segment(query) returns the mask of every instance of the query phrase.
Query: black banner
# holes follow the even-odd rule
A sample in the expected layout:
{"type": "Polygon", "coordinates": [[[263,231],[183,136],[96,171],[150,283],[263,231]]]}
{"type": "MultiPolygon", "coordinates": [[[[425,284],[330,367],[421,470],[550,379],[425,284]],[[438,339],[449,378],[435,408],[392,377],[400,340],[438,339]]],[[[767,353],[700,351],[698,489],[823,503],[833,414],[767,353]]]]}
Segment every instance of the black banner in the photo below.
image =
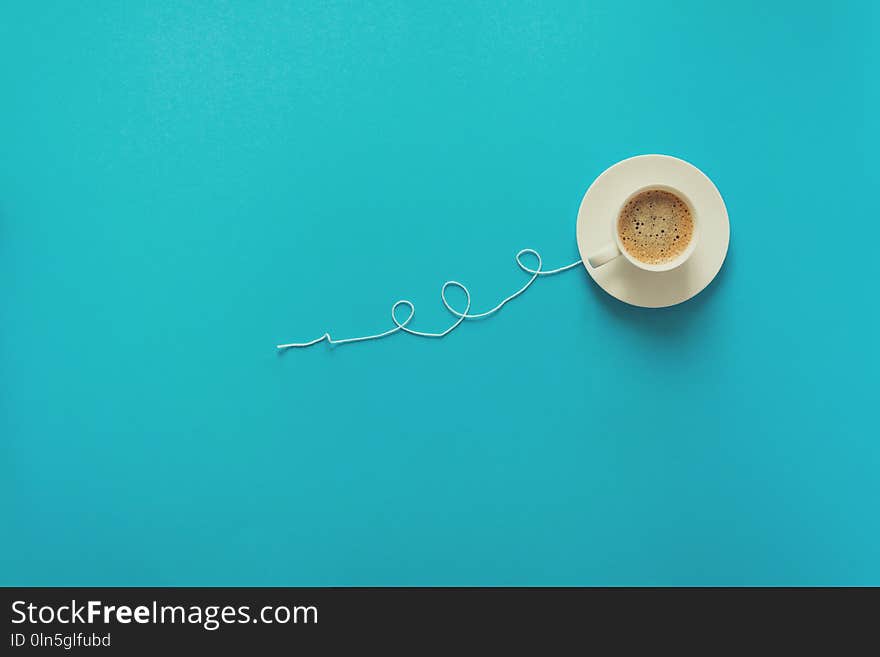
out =
{"type": "Polygon", "coordinates": [[[847,637],[874,627],[877,591],[829,589],[417,588],[2,588],[6,632],[1,653],[13,655],[34,652],[113,654],[203,654],[212,650],[242,654],[305,650],[314,655],[354,648],[372,651],[394,648],[416,654],[439,648],[464,652],[530,646],[540,653],[569,651],[573,646],[586,650],[611,642],[617,649],[640,646],[671,647],[695,642],[707,648],[756,645],[745,637],[759,637],[762,646],[775,636],[786,646],[793,637],[817,640],[838,622],[847,637]]]}

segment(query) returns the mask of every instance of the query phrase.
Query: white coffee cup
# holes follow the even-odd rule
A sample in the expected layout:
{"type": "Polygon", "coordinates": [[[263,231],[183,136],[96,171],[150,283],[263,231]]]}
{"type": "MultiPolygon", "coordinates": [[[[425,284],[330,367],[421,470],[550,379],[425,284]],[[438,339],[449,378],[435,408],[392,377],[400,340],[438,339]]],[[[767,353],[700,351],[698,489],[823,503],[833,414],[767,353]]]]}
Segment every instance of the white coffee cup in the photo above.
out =
{"type": "Polygon", "coordinates": [[[672,270],[686,262],[696,248],[699,236],[699,220],[693,204],[683,192],[667,185],[654,184],[642,187],[631,193],[621,204],[613,220],[613,241],[597,250],[587,258],[589,263],[594,268],[602,266],[621,255],[637,268],[652,272],[660,272],[672,270]],[[693,222],[693,229],[690,241],[683,251],[675,258],[659,264],[652,264],[641,261],[627,251],[621,241],[618,225],[621,212],[628,202],[636,196],[649,190],[658,190],[672,193],[686,203],[690,212],[693,222]]]}

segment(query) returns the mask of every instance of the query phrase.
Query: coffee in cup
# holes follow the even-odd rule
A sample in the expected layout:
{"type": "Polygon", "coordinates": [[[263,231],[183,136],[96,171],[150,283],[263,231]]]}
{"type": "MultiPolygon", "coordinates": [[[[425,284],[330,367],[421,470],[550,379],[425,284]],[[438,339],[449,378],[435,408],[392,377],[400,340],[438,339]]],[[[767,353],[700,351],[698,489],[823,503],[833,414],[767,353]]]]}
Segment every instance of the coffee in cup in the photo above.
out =
{"type": "Polygon", "coordinates": [[[651,265],[660,265],[675,260],[686,250],[693,236],[694,224],[690,209],[685,201],[672,192],[661,189],[648,189],[635,195],[621,208],[617,222],[618,236],[623,249],[640,262],[651,265]]]}
{"type": "Polygon", "coordinates": [[[695,250],[698,236],[698,219],[692,205],[685,195],[675,189],[665,185],[650,185],[634,191],[621,202],[615,218],[609,217],[612,241],[593,252],[587,259],[591,267],[600,267],[622,255],[633,265],[645,271],[654,272],[668,271],[682,265],[695,250]]]}

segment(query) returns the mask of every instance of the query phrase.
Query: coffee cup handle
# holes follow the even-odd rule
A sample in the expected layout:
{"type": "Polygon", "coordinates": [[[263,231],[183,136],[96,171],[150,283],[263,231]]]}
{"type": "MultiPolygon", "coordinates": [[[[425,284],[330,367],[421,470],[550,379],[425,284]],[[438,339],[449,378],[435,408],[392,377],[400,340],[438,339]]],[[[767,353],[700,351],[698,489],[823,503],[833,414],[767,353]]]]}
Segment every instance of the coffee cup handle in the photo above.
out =
{"type": "Polygon", "coordinates": [[[595,268],[600,267],[621,255],[622,255],[616,243],[612,242],[589,256],[588,261],[591,266],[595,268]]]}

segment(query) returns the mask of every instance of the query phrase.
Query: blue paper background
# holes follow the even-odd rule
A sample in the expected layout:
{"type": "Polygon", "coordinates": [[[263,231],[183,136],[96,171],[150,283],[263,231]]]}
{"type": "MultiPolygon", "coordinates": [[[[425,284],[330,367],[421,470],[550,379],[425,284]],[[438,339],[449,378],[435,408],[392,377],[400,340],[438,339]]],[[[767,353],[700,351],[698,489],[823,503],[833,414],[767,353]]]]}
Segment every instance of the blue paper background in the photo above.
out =
{"type": "Polygon", "coordinates": [[[880,446],[877,429],[877,127],[878,14],[867,2],[468,2],[3,2],[0,16],[0,584],[185,585],[880,584],[880,446]],[[728,203],[732,248],[720,277],[694,301],[660,312],[634,309],[604,296],[581,269],[545,280],[491,320],[467,324],[443,342],[396,336],[378,343],[276,355],[276,342],[384,331],[391,302],[403,295],[417,304],[416,328],[442,330],[450,320],[437,298],[441,282],[453,277],[471,286],[475,310],[485,309],[525,281],[512,256],[523,246],[538,248],[549,268],[575,260],[574,220],[582,195],[595,176],[618,159],[653,151],[691,160],[711,177],[728,203]]]}

